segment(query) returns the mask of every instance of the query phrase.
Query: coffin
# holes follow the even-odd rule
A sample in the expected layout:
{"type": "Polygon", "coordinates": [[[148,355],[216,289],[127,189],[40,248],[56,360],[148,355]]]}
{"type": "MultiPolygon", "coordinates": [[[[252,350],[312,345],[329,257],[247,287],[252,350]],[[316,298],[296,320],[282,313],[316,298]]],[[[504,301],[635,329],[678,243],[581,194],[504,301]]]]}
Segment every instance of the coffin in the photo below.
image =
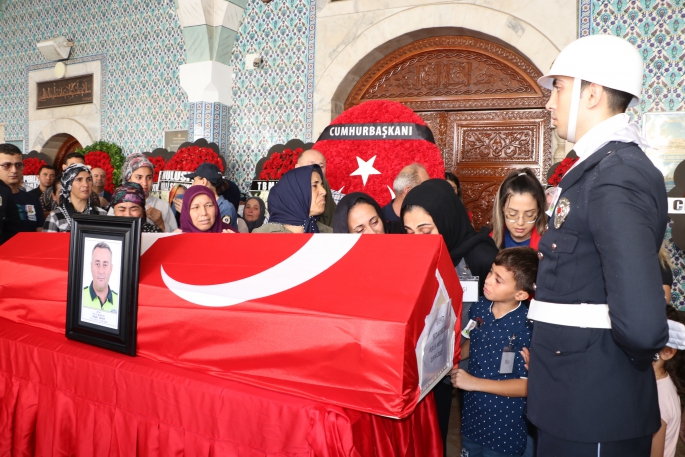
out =
{"type": "MultiPolygon", "coordinates": [[[[441,236],[394,236],[250,234],[185,234],[163,237],[144,233],[139,282],[137,356],[244,383],[375,414],[401,418],[411,413],[419,400],[456,361],[458,342],[462,289],[441,236]]],[[[65,331],[68,272],[69,234],[21,233],[0,247],[0,317],[60,333],[65,331]]]]}

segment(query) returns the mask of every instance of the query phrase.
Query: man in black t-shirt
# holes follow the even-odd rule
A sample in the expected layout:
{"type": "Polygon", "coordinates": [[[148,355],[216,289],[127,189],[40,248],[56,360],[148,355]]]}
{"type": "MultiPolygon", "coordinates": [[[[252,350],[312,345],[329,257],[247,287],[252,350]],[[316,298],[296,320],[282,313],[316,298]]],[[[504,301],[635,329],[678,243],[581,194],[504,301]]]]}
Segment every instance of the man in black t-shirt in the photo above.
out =
{"type": "Polygon", "coordinates": [[[27,192],[32,195],[33,195],[39,199],[45,218],[50,212],[46,206],[48,202],[44,201],[44,192],[53,185],[55,180],[56,172],[55,168],[49,165],[43,165],[39,170],[38,176],[39,182],[39,186],[27,192]]]}
{"type": "Polygon", "coordinates": [[[42,230],[45,219],[39,199],[25,191],[20,190],[20,186],[23,176],[23,170],[24,166],[21,152],[16,146],[6,143],[0,145],[0,180],[10,187],[12,192],[10,201],[14,203],[19,214],[20,224],[19,231],[33,232],[42,230]]]}

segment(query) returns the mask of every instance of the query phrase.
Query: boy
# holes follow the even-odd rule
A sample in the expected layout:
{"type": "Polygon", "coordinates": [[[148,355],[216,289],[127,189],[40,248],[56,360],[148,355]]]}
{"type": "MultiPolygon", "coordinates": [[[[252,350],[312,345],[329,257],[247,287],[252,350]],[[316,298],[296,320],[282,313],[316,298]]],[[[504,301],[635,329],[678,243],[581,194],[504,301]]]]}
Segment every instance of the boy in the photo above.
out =
{"type": "Polygon", "coordinates": [[[527,372],[520,350],[530,346],[532,326],[526,319],[527,309],[521,302],[533,296],[537,272],[538,258],[535,250],[528,247],[517,247],[503,250],[499,252],[485,281],[484,296],[469,310],[469,322],[462,333],[469,340],[462,347],[462,359],[470,357],[468,372],[458,368],[452,369],[451,376],[453,385],[465,391],[462,409],[462,457],[520,456],[526,448],[527,430],[524,414],[527,392],[527,372]]]}

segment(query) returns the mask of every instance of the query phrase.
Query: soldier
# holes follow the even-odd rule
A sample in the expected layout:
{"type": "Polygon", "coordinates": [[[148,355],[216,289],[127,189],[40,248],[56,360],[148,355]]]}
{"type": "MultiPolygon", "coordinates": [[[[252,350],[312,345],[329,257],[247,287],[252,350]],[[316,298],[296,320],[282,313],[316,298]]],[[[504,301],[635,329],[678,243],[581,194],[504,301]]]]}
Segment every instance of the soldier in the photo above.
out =
{"type": "Polygon", "coordinates": [[[539,79],[540,85],[553,91],[547,106],[560,137],[572,142],[579,159],[563,178],[553,201],[549,228],[539,243],[537,289],[527,317],[535,322],[530,353],[528,417],[539,430],[538,455],[564,457],[649,456],[652,436],[661,426],[652,358],[669,340],[658,255],[666,227],[667,201],[663,177],[640,147],[643,143],[636,124],[631,124],[625,110],[639,102],[643,77],[643,63],[639,52],[628,41],[612,36],[590,36],[574,41],[561,52],[547,75],[539,79]]]}

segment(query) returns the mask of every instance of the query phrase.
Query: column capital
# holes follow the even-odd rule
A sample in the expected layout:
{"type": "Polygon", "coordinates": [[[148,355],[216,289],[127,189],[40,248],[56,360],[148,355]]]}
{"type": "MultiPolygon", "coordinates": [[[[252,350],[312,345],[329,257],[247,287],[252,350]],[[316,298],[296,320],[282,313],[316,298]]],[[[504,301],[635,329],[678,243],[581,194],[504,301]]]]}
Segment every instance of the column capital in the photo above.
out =
{"type": "Polygon", "coordinates": [[[180,84],[188,96],[188,102],[218,102],[231,107],[233,98],[232,92],[233,74],[232,67],[216,61],[205,61],[186,64],[179,66],[180,84]]]}

